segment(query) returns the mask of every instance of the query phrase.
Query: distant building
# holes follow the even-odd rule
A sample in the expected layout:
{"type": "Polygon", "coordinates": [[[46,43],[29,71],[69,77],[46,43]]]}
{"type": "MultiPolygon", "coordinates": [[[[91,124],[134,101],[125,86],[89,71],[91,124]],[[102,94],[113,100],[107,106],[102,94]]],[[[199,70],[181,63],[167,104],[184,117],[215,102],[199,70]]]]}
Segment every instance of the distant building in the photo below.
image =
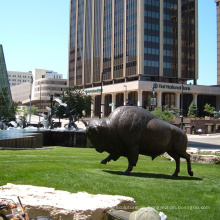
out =
{"type": "Polygon", "coordinates": [[[63,74],[58,74],[58,73],[51,70],[39,69],[36,69],[32,70],[32,75],[35,76],[35,80],[42,78],[48,78],[59,79],[63,79],[63,74]]]}
{"type": "Polygon", "coordinates": [[[22,84],[23,83],[30,82],[32,73],[31,71],[27,72],[12,71],[8,71],[8,76],[10,87],[22,84]]]}
{"type": "Polygon", "coordinates": [[[0,114],[1,116],[1,112],[8,109],[12,104],[12,98],[9,84],[7,72],[6,66],[3,49],[2,45],[0,43],[0,114]]]}
{"type": "Polygon", "coordinates": [[[38,78],[38,74],[40,78],[50,78],[59,79],[63,79],[63,74],[58,74],[58,73],[51,70],[38,69],[34,69],[34,70],[28,72],[12,71],[8,71],[8,77],[11,88],[13,86],[19,85],[23,83],[29,82],[30,84],[32,74],[35,75],[36,75],[36,79],[38,78]]]}
{"type": "Polygon", "coordinates": [[[14,101],[21,104],[26,105],[30,105],[30,93],[31,95],[31,101],[32,105],[39,107],[41,113],[42,112],[46,112],[46,106],[50,106],[50,99],[51,95],[54,96],[60,96],[60,95],[67,87],[67,79],[63,79],[63,75],[56,72],[46,70],[42,69],[35,69],[32,71],[32,75],[33,83],[29,82],[24,83],[16,86],[11,87],[12,96],[14,101]]]}
{"type": "Polygon", "coordinates": [[[216,4],[217,14],[217,84],[220,85],[220,0],[215,0],[216,4]]]}

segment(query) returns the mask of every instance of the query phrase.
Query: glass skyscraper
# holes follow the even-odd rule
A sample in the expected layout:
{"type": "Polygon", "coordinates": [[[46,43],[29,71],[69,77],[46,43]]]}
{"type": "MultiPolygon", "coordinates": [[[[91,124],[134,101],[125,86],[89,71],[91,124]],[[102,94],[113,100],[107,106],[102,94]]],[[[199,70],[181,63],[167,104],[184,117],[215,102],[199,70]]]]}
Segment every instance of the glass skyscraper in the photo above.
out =
{"type": "Polygon", "coordinates": [[[102,72],[104,84],[111,84],[137,80],[178,83],[181,79],[185,82],[188,80],[193,80],[195,85],[198,77],[198,27],[197,23],[198,11],[198,0],[91,0],[87,1],[83,0],[71,0],[70,27],[69,54],[69,81],[70,85],[77,85],[85,88],[95,86],[101,83],[102,72]]]}
{"type": "MultiPolygon", "coordinates": [[[[181,91],[180,81],[184,84],[188,82],[195,85],[197,84],[198,74],[198,0],[85,0],[70,0],[70,24],[69,47],[69,86],[78,86],[87,90],[93,95],[94,105],[93,111],[97,116],[102,111],[106,116],[114,109],[106,105],[100,111],[100,103],[105,104],[112,103],[116,106],[124,105],[126,99],[132,100],[137,106],[150,106],[152,97],[152,88],[157,89],[155,95],[157,106],[174,105],[180,108],[180,95],[179,88],[181,91]],[[102,84],[103,97],[99,92],[102,84]]],[[[187,110],[187,106],[193,99],[193,95],[185,95],[183,107],[187,110]]]]}
{"type": "Polygon", "coordinates": [[[10,107],[12,106],[12,99],[10,87],[8,79],[8,76],[5,61],[3,50],[3,48],[1,44],[0,45],[0,116],[3,109],[4,111],[6,110],[10,107]]]}

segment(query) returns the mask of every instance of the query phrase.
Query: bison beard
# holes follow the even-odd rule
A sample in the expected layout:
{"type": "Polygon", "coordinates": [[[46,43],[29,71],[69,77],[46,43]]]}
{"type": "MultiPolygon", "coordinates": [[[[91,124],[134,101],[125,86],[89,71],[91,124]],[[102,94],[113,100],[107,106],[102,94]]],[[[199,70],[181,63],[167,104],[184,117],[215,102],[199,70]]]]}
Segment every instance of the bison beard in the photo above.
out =
{"type": "Polygon", "coordinates": [[[181,129],[158,118],[144,109],[132,106],[124,106],[118,108],[110,114],[108,118],[95,120],[90,121],[87,128],[86,133],[93,146],[100,153],[105,151],[109,153],[108,157],[101,161],[102,165],[112,160],[116,161],[121,156],[128,158],[128,167],[124,174],[129,175],[133,168],[137,163],[139,154],[149,156],[153,159],[166,152],[176,161],[176,169],[173,176],[177,176],[180,171],[180,157],[185,158],[187,162],[188,174],[193,177],[193,173],[191,169],[190,155],[186,153],[188,142],[186,134],[181,129]]]}

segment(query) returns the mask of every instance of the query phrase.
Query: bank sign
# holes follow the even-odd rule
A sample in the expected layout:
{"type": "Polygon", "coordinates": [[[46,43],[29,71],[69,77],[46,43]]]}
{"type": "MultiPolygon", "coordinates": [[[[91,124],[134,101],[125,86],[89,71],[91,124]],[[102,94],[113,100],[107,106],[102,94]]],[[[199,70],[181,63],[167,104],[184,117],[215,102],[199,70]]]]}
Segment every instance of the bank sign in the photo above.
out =
{"type": "Polygon", "coordinates": [[[86,95],[91,94],[97,93],[101,93],[101,89],[91,89],[89,90],[85,90],[86,95]]]}
{"type": "MultiPolygon", "coordinates": [[[[153,86],[153,88],[158,89],[156,88],[164,89],[177,90],[181,90],[182,88],[181,84],[180,86],[177,86],[171,85],[156,83],[154,83],[153,86]]],[[[183,90],[187,90],[190,91],[191,89],[191,88],[187,86],[183,86],[183,90]]]]}

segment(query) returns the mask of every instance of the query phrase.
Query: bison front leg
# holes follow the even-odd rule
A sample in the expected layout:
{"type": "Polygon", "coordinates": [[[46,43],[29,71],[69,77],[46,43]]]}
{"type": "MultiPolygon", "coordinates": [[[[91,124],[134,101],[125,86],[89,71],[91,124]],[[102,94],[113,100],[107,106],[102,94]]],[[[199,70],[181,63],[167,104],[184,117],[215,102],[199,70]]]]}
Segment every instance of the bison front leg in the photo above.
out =
{"type": "Polygon", "coordinates": [[[133,165],[129,162],[128,168],[127,169],[124,173],[124,175],[130,175],[130,174],[133,169],[133,165]]]}
{"type": "Polygon", "coordinates": [[[136,166],[138,160],[139,152],[139,147],[138,145],[134,145],[134,147],[129,149],[128,150],[126,154],[126,156],[128,160],[128,167],[124,174],[126,175],[130,175],[131,171],[133,170],[133,166],[136,166]]]}
{"type": "Polygon", "coordinates": [[[111,161],[112,157],[112,155],[110,153],[109,156],[102,160],[101,163],[102,164],[106,164],[106,163],[111,161]]]}

